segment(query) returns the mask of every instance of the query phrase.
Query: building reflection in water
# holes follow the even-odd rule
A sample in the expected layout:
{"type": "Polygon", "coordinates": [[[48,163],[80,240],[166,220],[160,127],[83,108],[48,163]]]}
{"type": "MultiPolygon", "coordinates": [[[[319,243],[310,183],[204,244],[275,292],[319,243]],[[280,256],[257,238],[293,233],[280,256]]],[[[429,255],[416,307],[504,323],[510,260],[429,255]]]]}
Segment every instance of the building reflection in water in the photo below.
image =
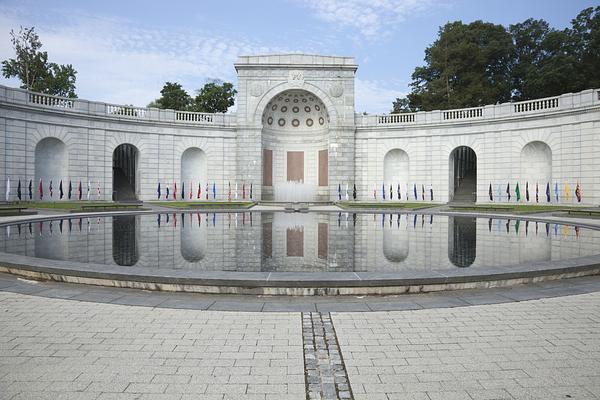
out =
{"type": "Polygon", "coordinates": [[[180,248],[181,256],[187,261],[191,263],[198,262],[204,259],[206,253],[207,243],[207,239],[206,224],[201,223],[200,214],[182,214],[180,229],[181,239],[181,244],[180,248]],[[189,217],[188,223],[186,225],[185,220],[189,217]]]}
{"type": "Polygon", "coordinates": [[[113,259],[116,264],[122,266],[133,266],[139,261],[138,236],[138,217],[134,215],[124,215],[122,216],[113,216],[112,223],[113,244],[112,248],[113,254],[113,259]]]}
{"type": "Polygon", "coordinates": [[[448,256],[452,264],[461,268],[469,267],[475,262],[476,256],[477,235],[476,228],[476,218],[472,217],[448,217],[448,256]]]}
{"type": "Polygon", "coordinates": [[[409,232],[405,229],[400,229],[401,223],[401,214],[397,215],[394,223],[394,217],[391,213],[389,216],[389,224],[383,224],[383,252],[384,256],[389,262],[396,263],[405,261],[409,254],[409,232]]]}

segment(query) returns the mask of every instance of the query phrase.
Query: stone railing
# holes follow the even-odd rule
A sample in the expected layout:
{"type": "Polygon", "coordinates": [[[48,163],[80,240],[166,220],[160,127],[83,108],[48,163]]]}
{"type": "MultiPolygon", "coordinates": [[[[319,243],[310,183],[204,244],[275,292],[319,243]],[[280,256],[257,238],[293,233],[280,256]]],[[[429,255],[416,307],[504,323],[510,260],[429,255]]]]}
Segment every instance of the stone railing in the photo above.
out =
{"type": "Polygon", "coordinates": [[[70,98],[48,95],[0,85],[0,103],[17,104],[76,114],[101,116],[120,119],[185,124],[234,127],[236,123],[236,118],[235,114],[183,112],[167,109],[148,108],[129,105],[121,105],[98,102],[94,102],[76,98],[70,98]]]}
{"type": "Polygon", "coordinates": [[[590,89],[575,93],[570,93],[548,98],[470,108],[447,110],[439,110],[424,112],[376,115],[369,115],[355,114],[355,122],[358,128],[394,126],[411,126],[424,124],[447,123],[457,123],[502,118],[527,116],[531,114],[535,115],[592,106],[600,106],[600,89],[590,89]]]}

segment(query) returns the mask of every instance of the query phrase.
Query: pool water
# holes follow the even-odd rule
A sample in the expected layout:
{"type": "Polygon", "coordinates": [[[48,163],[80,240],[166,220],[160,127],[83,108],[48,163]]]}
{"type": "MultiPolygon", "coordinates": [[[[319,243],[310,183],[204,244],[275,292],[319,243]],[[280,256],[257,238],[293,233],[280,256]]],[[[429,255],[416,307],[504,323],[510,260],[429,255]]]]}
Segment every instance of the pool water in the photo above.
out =
{"type": "Polygon", "coordinates": [[[568,259],[600,253],[600,231],[575,226],[515,219],[460,217],[436,215],[402,214],[244,212],[240,213],[171,213],[72,218],[5,226],[0,231],[0,252],[23,255],[46,259],[121,266],[125,269],[133,266],[151,269],[181,269],[201,271],[255,271],[336,272],[393,272],[409,270],[431,271],[464,268],[496,267],[568,259]]]}

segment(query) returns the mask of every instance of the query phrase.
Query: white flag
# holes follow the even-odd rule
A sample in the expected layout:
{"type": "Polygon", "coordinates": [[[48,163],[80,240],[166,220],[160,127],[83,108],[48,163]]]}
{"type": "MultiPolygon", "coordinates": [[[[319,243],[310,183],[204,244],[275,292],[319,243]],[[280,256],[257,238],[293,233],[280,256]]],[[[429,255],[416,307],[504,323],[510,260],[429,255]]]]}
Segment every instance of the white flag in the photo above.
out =
{"type": "Polygon", "coordinates": [[[236,181],[235,188],[235,197],[234,197],[237,201],[238,197],[238,184],[236,181]]]}
{"type": "Polygon", "coordinates": [[[345,200],[348,201],[349,199],[348,187],[348,183],[346,183],[345,190],[345,200]]]}
{"type": "Polygon", "coordinates": [[[10,196],[10,178],[7,178],[6,187],[6,200],[8,203],[10,196]]]}

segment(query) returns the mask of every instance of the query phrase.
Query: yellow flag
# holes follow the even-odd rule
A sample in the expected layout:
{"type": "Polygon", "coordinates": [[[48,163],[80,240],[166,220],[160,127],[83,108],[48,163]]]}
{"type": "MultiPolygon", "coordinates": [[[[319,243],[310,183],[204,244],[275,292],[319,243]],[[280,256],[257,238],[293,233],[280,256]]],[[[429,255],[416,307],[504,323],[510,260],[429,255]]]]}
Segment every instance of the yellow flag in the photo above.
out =
{"type": "Polygon", "coordinates": [[[567,203],[569,200],[569,198],[570,196],[568,183],[565,183],[565,192],[567,203]]]}

